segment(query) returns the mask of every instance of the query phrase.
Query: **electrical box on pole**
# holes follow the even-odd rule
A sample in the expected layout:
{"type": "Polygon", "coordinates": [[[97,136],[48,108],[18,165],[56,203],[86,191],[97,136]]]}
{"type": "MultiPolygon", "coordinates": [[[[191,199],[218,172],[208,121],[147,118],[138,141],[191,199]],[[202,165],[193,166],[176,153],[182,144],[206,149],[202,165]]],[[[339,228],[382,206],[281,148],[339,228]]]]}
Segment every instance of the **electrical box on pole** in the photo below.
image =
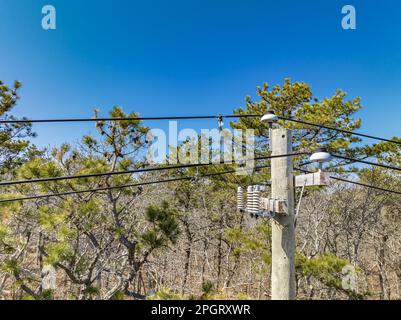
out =
{"type": "Polygon", "coordinates": [[[321,186],[325,186],[329,185],[330,180],[330,176],[327,172],[317,171],[319,172],[305,174],[296,176],[295,179],[295,186],[298,187],[302,187],[321,186]]]}

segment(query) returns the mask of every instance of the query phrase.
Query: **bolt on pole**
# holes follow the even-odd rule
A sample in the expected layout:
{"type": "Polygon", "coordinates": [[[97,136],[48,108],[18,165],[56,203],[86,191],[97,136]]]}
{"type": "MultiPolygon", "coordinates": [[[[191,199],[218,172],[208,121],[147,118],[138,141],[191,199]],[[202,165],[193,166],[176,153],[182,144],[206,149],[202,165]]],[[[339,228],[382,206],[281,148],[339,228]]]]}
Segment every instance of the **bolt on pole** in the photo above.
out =
{"type": "MultiPolygon", "coordinates": [[[[281,158],[276,158],[271,160],[271,168],[272,198],[278,200],[283,200],[286,202],[287,214],[278,214],[272,221],[272,269],[271,282],[272,300],[293,300],[296,298],[295,279],[295,246],[294,209],[294,187],[293,164],[292,157],[285,157],[281,158]]],[[[292,154],[292,135],[290,130],[282,128],[272,129],[272,155],[287,154],[292,154]]]]}

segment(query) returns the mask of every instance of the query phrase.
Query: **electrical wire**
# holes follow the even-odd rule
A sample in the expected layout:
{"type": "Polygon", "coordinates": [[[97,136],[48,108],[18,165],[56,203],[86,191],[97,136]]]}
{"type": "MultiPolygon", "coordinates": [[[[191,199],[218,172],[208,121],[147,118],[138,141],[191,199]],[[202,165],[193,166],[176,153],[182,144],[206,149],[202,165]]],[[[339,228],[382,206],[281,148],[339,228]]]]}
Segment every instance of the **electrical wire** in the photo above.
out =
{"type": "MultiPolygon", "coordinates": [[[[376,186],[362,183],[354,181],[341,178],[333,176],[329,176],[331,179],[348,183],[360,186],[377,190],[385,192],[390,193],[401,195],[401,192],[389,189],[383,188],[376,186]]],[[[296,170],[307,173],[312,173],[314,172],[310,171],[304,169],[298,168],[293,168],[296,170]]]]}
{"type": "Polygon", "coordinates": [[[244,117],[242,115],[207,115],[203,116],[174,116],[152,117],[126,117],[104,118],[72,118],[50,119],[0,119],[0,124],[4,124],[37,123],[51,123],[74,122],[95,122],[118,121],[148,121],[169,120],[186,120],[209,119],[234,118],[244,117]]]}
{"type": "Polygon", "coordinates": [[[354,163],[361,163],[384,168],[399,171],[401,171],[401,168],[399,167],[391,166],[383,164],[372,162],[360,159],[356,159],[339,155],[333,154],[331,154],[333,157],[349,161],[351,161],[354,163]]]}
{"type": "Polygon", "coordinates": [[[353,135],[376,140],[393,143],[396,144],[401,145],[401,141],[397,141],[379,137],[362,133],[345,130],[319,124],[309,122],[296,119],[279,116],[277,117],[282,120],[283,120],[307,125],[326,129],[339,132],[353,135]]]}
{"type": "MultiPolygon", "coordinates": [[[[6,203],[11,202],[33,200],[54,197],[58,197],[86,193],[93,193],[102,191],[123,189],[127,188],[158,184],[173,182],[178,181],[190,180],[194,180],[194,177],[178,177],[164,180],[150,181],[146,182],[107,187],[89,189],[56,193],[34,196],[23,197],[17,198],[4,199],[0,200],[0,203],[6,203]]],[[[231,170],[227,171],[211,173],[204,174],[196,177],[196,179],[200,179],[209,177],[222,175],[229,174],[233,174],[237,172],[236,170],[231,170]]],[[[270,167],[269,165],[268,165],[264,165],[262,166],[258,166],[253,169],[257,170],[270,167]]]]}
{"type": "MultiPolygon", "coordinates": [[[[19,124],[24,123],[28,124],[35,123],[50,123],[73,122],[94,122],[117,121],[143,121],[150,120],[154,121],[161,120],[185,120],[208,119],[235,118],[257,118],[263,115],[248,114],[250,115],[241,114],[243,115],[216,115],[194,116],[175,116],[153,117],[127,117],[105,118],[75,118],[47,119],[0,119],[0,124],[19,124]]],[[[392,140],[362,133],[350,131],[319,124],[281,116],[277,116],[281,120],[288,121],[307,125],[326,129],[348,134],[381,141],[393,143],[401,146],[401,141],[392,140]]]]}
{"type": "MultiPolygon", "coordinates": [[[[328,126],[296,119],[282,116],[276,116],[281,120],[288,121],[301,124],[322,128],[343,133],[362,137],[381,141],[386,142],[395,143],[393,144],[401,145],[401,141],[398,141],[384,138],[367,134],[336,128],[328,126]]],[[[263,115],[250,114],[248,115],[239,115],[235,117],[242,118],[259,118],[263,116],[263,115]]]]}
{"type": "MultiPolygon", "coordinates": [[[[77,179],[98,177],[119,175],[139,173],[158,171],[170,170],[175,169],[183,169],[188,168],[209,166],[219,164],[227,164],[222,161],[219,163],[193,164],[179,165],[160,167],[154,167],[137,169],[122,171],[109,172],[97,173],[78,175],[62,176],[58,177],[52,177],[32,179],[11,181],[4,181],[0,182],[0,186],[5,186],[26,184],[35,183],[51,182],[56,181],[77,179]]],[[[274,155],[249,159],[247,160],[262,160],[295,156],[301,155],[305,155],[307,153],[295,153],[279,155],[274,155]]]]}

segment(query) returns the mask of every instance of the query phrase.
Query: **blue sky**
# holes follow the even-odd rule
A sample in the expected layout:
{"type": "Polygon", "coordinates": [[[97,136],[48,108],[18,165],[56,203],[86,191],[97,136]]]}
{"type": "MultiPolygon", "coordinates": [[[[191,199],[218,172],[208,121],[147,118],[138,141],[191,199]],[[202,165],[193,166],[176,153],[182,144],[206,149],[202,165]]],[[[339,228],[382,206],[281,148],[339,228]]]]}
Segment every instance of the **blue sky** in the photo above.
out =
{"type": "MultiPolygon", "coordinates": [[[[273,84],[281,83],[285,77],[309,83],[318,98],[332,95],[338,87],[349,93],[350,97],[361,96],[364,108],[358,115],[364,120],[361,131],[386,137],[400,135],[401,105],[401,0],[367,1],[306,0],[302,1],[222,0],[117,0],[111,1],[89,0],[0,0],[0,79],[9,83],[16,79],[22,80],[21,100],[14,113],[32,118],[91,117],[94,106],[100,108],[104,115],[113,105],[122,105],[126,111],[137,111],[146,116],[173,115],[195,115],[229,113],[235,108],[242,105],[245,95],[255,95],[256,86],[266,82],[273,84]],[[41,27],[41,8],[48,3],[57,8],[57,31],[44,31],[41,27]],[[341,7],[347,4],[353,4],[357,11],[357,31],[341,29],[341,7]]],[[[35,141],[42,146],[76,141],[81,135],[92,130],[93,124],[44,124],[34,126],[39,136],[35,141]]],[[[215,123],[206,121],[202,123],[181,123],[181,127],[213,127],[215,123]]],[[[164,127],[157,123],[148,123],[155,127],[164,127]]]]}

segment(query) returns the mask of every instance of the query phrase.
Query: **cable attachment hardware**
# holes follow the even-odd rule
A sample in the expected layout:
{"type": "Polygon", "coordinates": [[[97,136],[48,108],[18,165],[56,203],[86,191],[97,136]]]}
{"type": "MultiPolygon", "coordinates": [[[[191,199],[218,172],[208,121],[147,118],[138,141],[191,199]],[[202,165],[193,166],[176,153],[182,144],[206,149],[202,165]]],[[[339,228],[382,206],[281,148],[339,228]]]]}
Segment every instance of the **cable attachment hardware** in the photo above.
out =
{"type": "Polygon", "coordinates": [[[271,218],[275,218],[278,215],[287,215],[287,202],[283,200],[280,200],[269,197],[270,198],[263,198],[262,196],[261,201],[262,211],[271,218]]]}
{"type": "Polygon", "coordinates": [[[219,131],[222,131],[223,129],[224,124],[223,117],[221,114],[218,116],[218,127],[219,131]]]}

